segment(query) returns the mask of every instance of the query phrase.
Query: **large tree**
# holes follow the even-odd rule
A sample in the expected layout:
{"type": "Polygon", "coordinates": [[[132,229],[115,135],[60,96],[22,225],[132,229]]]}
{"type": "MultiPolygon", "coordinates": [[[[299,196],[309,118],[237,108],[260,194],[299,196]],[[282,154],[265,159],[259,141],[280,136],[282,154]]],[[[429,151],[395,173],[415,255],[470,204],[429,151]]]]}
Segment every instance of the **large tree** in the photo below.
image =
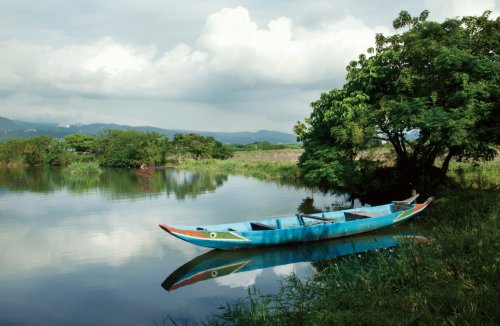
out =
{"type": "Polygon", "coordinates": [[[408,181],[418,182],[422,176],[430,175],[438,158],[442,158],[440,165],[441,174],[446,175],[451,159],[491,159],[497,154],[495,149],[499,142],[499,81],[500,69],[498,55],[500,48],[500,19],[489,19],[490,12],[486,12],[481,16],[447,20],[441,23],[426,21],[429,11],[423,11],[419,17],[413,17],[403,10],[393,24],[394,28],[404,32],[392,36],[376,35],[376,49],[368,48],[368,54],[361,54],[358,60],[351,62],[347,68],[346,82],[342,89],[335,89],[321,95],[320,99],[312,103],[312,115],[295,126],[295,131],[304,144],[305,151],[299,163],[307,179],[330,186],[342,186],[342,183],[360,181],[370,163],[360,158],[359,153],[383,140],[391,144],[396,154],[396,167],[408,181]],[[412,131],[419,134],[417,139],[409,139],[408,134],[412,131]]]}

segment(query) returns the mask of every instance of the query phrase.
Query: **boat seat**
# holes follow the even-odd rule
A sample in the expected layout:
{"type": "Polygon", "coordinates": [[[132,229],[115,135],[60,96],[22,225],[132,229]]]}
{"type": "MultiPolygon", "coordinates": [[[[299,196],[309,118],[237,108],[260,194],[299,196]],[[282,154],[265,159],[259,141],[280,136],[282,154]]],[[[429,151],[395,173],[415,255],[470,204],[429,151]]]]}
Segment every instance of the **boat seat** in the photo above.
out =
{"type": "Polygon", "coordinates": [[[252,228],[253,231],[268,230],[276,230],[276,227],[260,223],[256,222],[250,222],[250,224],[252,228]]]}
{"type": "Polygon", "coordinates": [[[373,217],[377,216],[376,215],[371,213],[361,211],[358,211],[354,212],[344,212],[345,217],[345,221],[351,221],[355,220],[368,218],[373,217]]]}
{"type": "Polygon", "coordinates": [[[334,219],[322,217],[311,215],[301,213],[297,213],[296,215],[297,217],[314,219],[322,221],[333,221],[334,219]]]}

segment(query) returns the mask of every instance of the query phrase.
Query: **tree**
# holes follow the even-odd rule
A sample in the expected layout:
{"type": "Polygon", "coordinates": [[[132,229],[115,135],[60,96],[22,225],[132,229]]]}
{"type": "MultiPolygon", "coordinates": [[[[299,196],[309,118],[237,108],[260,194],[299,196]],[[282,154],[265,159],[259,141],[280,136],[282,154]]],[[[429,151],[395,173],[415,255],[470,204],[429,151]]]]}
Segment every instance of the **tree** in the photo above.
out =
{"type": "Polygon", "coordinates": [[[168,140],[166,136],[163,136],[158,133],[149,133],[133,130],[105,130],[103,134],[94,141],[91,151],[102,165],[106,166],[121,167],[138,167],[144,164],[149,165],[158,165],[164,163],[168,140]]]}
{"type": "Polygon", "coordinates": [[[172,143],[172,148],[174,153],[179,157],[185,155],[187,155],[196,160],[208,158],[225,159],[231,157],[232,153],[227,146],[217,141],[212,137],[206,137],[192,133],[190,134],[175,134],[172,143]]]}
{"type": "Polygon", "coordinates": [[[446,175],[451,159],[466,160],[492,159],[496,154],[496,147],[500,142],[499,108],[498,104],[500,68],[497,55],[500,49],[500,19],[489,20],[489,11],[478,17],[465,17],[461,19],[449,19],[442,23],[425,21],[429,11],[425,11],[418,17],[413,17],[403,10],[393,23],[395,29],[408,28],[405,32],[387,37],[381,34],[376,34],[376,49],[368,48],[368,55],[361,54],[357,61],[352,61],[347,68],[346,82],[342,89],[335,89],[322,95],[318,101],[312,103],[312,115],[295,126],[295,131],[303,142],[305,151],[299,163],[306,179],[336,187],[344,177],[361,179],[374,166],[359,157],[359,153],[383,140],[390,143],[396,154],[396,166],[406,180],[418,183],[422,178],[435,172],[434,166],[437,158],[444,157],[439,170],[442,175],[446,175]],[[411,131],[419,132],[415,141],[408,139],[407,134],[411,131]],[[341,173],[334,177],[328,173],[341,173]]]}
{"type": "Polygon", "coordinates": [[[53,138],[49,136],[35,136],[25,140],[24,155],[24,159],[27,164],[31,166],[40,166],[46,163],[46,156],[49,151],[49,147],[53,140],[53,138]]]}
{"type": "Polygon", "coordinates": [[[77,152],[82,153],[89,152],[92,147],[94,140],[95,142],[95,137],[89,135],[77,134],[71,134],[64,137],[64,140],[68,148],[69,148],[77,152]]]}

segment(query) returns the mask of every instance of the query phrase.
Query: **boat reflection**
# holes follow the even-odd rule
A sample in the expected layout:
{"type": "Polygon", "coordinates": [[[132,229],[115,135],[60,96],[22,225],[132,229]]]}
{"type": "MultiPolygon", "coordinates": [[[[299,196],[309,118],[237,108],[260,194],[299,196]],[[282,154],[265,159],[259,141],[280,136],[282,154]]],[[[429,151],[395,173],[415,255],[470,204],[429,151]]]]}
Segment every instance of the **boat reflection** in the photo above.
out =
{"type": "Polygon", "coordinates": [[[245,250],[231,251],[212,250],[197,257],[178,268],[163,281],[162,286],[165,290],[170,291],[205,280],[238,273],[301,262],[313,262],[351,254],[398,246],[404,243],[425,243],[429,241],[426,237],[407,228],[396,227],[369,234],[323,241],[245,250]]]}

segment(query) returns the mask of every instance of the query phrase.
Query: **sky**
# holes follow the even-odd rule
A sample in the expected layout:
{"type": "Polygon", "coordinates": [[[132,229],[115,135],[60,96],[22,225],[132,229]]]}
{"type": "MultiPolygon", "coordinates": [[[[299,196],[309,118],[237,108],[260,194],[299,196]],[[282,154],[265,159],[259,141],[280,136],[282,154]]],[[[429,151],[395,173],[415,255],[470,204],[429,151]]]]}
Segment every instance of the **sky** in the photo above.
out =
{"type": "Polygon", "coordinates": [[[429,20],[441,21],[446,18],[480,14],[491,9],[495,18],[500,12],[499,0],[333,0],[329,1],[283,0],[224,1],[194,0],[179,1],[163,0],[87,0],[83,1],[51,0],[0,0],[0,116],[31,122],[51,122],[68,124],[113,123],[199,131],[242,131],[273,130],[291,133],[295,123],[310,115],[310,103],[318,99],[321,93],[344,84],[345,66],[373,45],[376,33],[393,34],[392,21],[402,9],[416,16],[426,9],[430,10],[429,20]]]}

